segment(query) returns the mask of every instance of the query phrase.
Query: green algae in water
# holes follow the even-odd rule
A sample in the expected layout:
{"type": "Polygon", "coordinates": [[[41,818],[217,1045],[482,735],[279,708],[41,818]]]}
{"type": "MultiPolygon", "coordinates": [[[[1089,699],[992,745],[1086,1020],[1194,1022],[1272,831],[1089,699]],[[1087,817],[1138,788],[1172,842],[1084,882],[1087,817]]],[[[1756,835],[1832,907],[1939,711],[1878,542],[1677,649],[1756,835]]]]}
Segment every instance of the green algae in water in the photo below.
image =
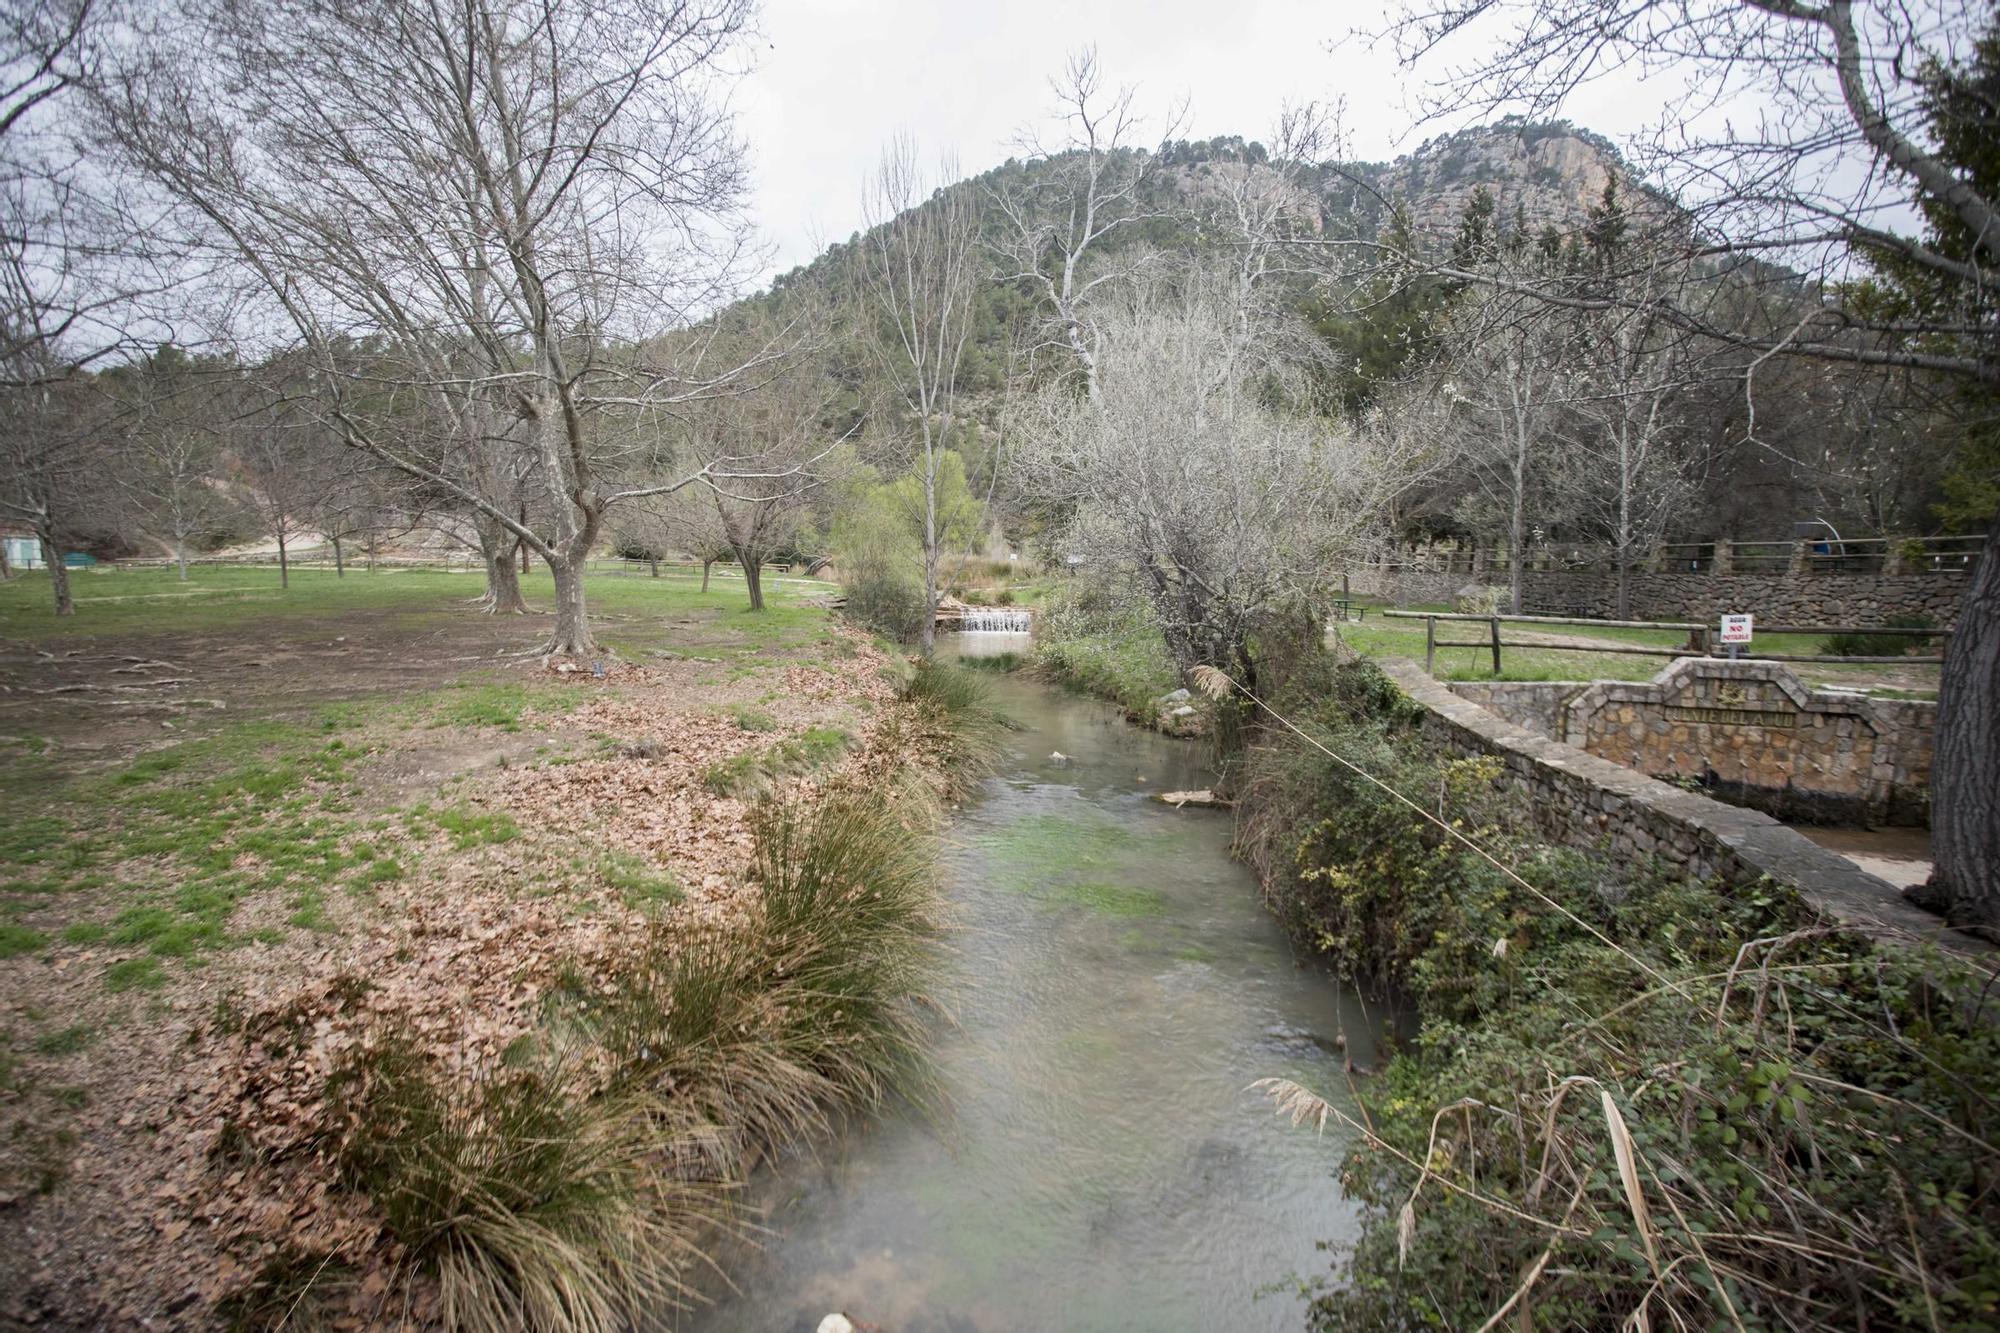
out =
{"type": "Polygon", "coordinates": [[[1103,882],[1066,883],[1049,884],[1037,892],[1053,902],[1084,907],[1106,915],[1129,918],[1157,915],[1165,912],[1167,904],[1163,895],[1154,890],[1103,882]]]}
{"type": "Polygon", "coordinates": [[[1164,914],[1168,905],[1164,894],[1118,881],[1139,862],[1155,859],[1185,843],[1195,844],[1182,830],[1142,832],[1097,810],[1074,815],[1040,813],[1025,816],[976,841],[991,856],[996,883],[1059,905],[1079,907],[1113,917],[1134,918],[1164,914]]]}

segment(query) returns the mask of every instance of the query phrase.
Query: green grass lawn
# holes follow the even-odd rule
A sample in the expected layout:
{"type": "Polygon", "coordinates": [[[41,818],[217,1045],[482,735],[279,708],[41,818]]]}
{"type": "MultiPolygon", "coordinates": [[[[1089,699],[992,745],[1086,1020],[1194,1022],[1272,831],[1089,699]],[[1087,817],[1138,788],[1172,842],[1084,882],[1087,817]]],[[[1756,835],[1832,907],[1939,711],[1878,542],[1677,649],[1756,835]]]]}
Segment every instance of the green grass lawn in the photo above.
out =
{"type": "MultiPolygon", "coordinates": [[[[1685,632],[1502,622],[1502,671],[1495,676],[1488,646],[1437,649],[1436,674],[1449,680],[1580,681],[1606,679],[1639,680],[1654,677],[1672,658],[1510,645],[1532,633],[1591,639],[1624,645],[1677,649],[1686,642],[1685,632]]],[[[1423,620],[1391,618],[1382,614],[1388,607],[1370,602],[1356,602],[1367,611],[1362,621],[1334,626],[1343,642],[1364,655],[1378,657],[1402,656],[1421,663],[1425,656],[1426,626],[1423,620]]],[[[1787,664],[1809,681],[1859,686],[1886,683],[1897,693],[1922,694],[1935,691],[1937,667],[1924,665],[1898,666],[1802,662],[1787,664]]],[[[1823,635],[1758,635],[1753,651],[1780,654],[1817,655],[1823,641],[1823,635]]],[[[1438,638],[1460,641],[1482,640],[1488,631],[1484,622],[1438,622],[1438,638]]],[[[1448,612],[1444,605],[1419,605],[1406,610],[1448,612]]]]}
{"type": "MultiPolygon", "coordinates": [[[[172,569],[100,567],[70,572],[76,615],[57,618],[47,574],[30,570],[0,585],[0,637],[33,638],[224,631],[246,623],[321,618],[371,611],[456,612],[484,588],[479,573],[421,569],[351,570],[344,578],[318,568],[293,570],[288,588],[281,587],[276,567],[197,566],[184,584],[172,569]]],[[[701,593],[698,571],[662,566],[661,578],[626,573],[616,562],[599,562],[586,583],[586,595],[601,637],[616,648],[623,620],[721,612],[731,629],[760,640],[777,639],[824,621],[824,612],[802,605],[804,598],[834,592],[836,584],[766,575],[766,612],[750,613],[740,579],[727,569],[716,570],[709,593],[701,593]]],[[[544,567],[521,578],[530,609],[549,610],[553,599],[552,581],[544,567]]]]}
{"type": "MultiPolygon", "coordinates": [[[[54,616],[46,575],[28,574],[0,586],[0,637],[57,653],[74,644],[101,674],[104,647],[194,664],[198,693],[229,695],[227,709],[174,714],[160,731],[124,728],[80,694],[50,704],[87,728],[80,746],[54,744],[31,709],[0,719],[0,959],[37,954],[57,944],[102,948],[115,958],[103,980],[115,992],[158,988],[173,967],[200,967],[211,954],[279,930],[326,930],[331,894],[365,895],[412,870],[411,851],[390,833],[442,830],[460,852],[509,840],[519,832],[503,815],[424,804],[402,820],[357,806],[372,751],[395,738],[441,730],[499,738],[576,704],[577,689],[547,673],[490,666],[495,645],[531,646],[540,630],[537,618],[483,618],[464,604],[482,589],[479,576],[433,571],[297,571],[283,590],[273,568],[201,568],[187,585],[157,568],[74,575],[75,616],[54,616]],[[260,664],[199,652],[218,635],[263,650],[351,635],[350,679],[320,689],[308,663],[277,690],[264,690],[260,664]],[[276,893],[285,910],[247,928],[235,910],[248,898],[276,893]],[[367,672],[375,662],[402,669],[373,683],[367,672]]],[[[663,653],[724,663],[731,677],[803,661],[834,669],[851,650],[823,607],[806,604],[828,585],[767,579],[767,610],[751,613],[740,580],[718,575],[704,594],[697,575],[672,575],[659,578],[602,570],[591,574],[586,592],[599,640],[631,660],[663,653]]],[[[552,590],[546,573],[522,580],[531,608],[547,611],[552,590]]],[[[627,894],[663,898],[671,886],[633,882],[627,894]]],[[[38,682],[39,666],[23,666],[20,679],[38,682]]]]}

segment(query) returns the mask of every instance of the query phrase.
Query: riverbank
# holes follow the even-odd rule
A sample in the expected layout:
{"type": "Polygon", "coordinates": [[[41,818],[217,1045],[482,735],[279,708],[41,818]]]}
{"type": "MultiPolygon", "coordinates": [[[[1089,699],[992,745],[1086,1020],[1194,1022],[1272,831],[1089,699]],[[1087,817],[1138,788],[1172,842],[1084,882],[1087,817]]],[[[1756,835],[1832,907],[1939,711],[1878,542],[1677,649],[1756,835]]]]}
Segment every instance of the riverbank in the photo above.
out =
{"type": "Polygon", "coordinates": [[[1393,1327],[1417,1315],[1465,1328],[1516,1315],[1550,1327],[1609,1327],[1637,1319],[1688,1327],[1984,1327],[2000,1313],[1994,1266],[2000,1223],[1987,1134],[2000,1098],[2000,1027],[1984,1009],[1992,965],[1872,943],[1771,885],[1689,880],[1643,858],[1591,854],[1543,844],[1527,796],[1490,757],[1453,757],[1424,743],[1420,713],[1368,664],[1324,665],[1300,678],[1275,706],[1312,739],[1272,732],[1251,755],[1239,806],[1239,840],[1289,928],[1347,978],[1407,994],[1423,1017],[1422,1033],[1385,1067],[1357,1121],[1297,1082],[1277,1089],[1295,1115],[1347,1119],[1362,1137],[1342,1176],[1367,1211],[1361,1236],[1326,1277],[1312,1315],[1315,1328],[1393,1327]],[[1408,795],[1440,822],[1429,822],[1355,768],[1408,795]]]}
{"type": "Polygon", "coordinates": [[[916,1065],[914,1009],[935,927],[935,901],[919,856],[942,773],[979,755],[973,694],[906,668],[807,606],[743,617],[730,598],[635,579],[598,588],[623,655],[563,673],[494,655],[535,640],[534,620],[476,616],[450,603],[463,585],[435,575],[394,575],[277,603],[205,611],[202,637],[95,625],[23,625],[3,665],[11,727],[0,995],[6,1317],[56,1327],[292,1323],[590,1326],[610,1313],[659,1308],[696,1267],[746,1161],[878,1101],[916,1065]]]}

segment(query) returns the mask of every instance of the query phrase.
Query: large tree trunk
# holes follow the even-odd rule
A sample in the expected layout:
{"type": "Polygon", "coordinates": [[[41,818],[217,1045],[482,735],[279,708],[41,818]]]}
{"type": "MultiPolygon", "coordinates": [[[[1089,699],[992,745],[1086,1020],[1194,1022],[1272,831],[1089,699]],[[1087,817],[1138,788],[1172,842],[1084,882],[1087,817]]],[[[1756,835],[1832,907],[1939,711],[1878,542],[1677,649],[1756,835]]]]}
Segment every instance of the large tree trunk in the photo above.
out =
{"type": "Polygon", "coordinates": [[[527,610],[521,589],[519,573],[514,562],[512,550],[504,547],[486,561],[487,587],[482,609],[492,614],[524,614],[527,610]]]}
{"type": "Polygon", "coordinates": [[[45,562],[50,572],[56,616],[74,615],[74,605],[66,568],[63,562],[62,553],[51,536],[46,533],[39,535],[45,562]]]}
{"type": "Polygon", "coordinates": [[[10,581],[12,577],[12,572],[8,554],[7,539],[0,537],[0,582],[10,581]]]}
{"type": "Polygon", "coordinates": [[[750,604],[750,611],[761,611],[765,609],[761,577],[761,559],[753,554],[740,549],[735,552],[745,578],[750,604]]]}
{"type": "Polygon", "coordinates": [[[659,569],[659,559],[655,556],[649,558],[650,572],[650,576],[655,579],[660,578],[659,569]]]}
{"type": "Polygon", "coordinates": [[[566,553],[548,561],[554,577],[556,623],[554,633],[546,651],[552,655],[588,656],[599,651],[589,628],[584,587],[583,561],[566,553]]]}
{"type": "Polygon", "coordinates": [[[521,545],[518,539],[489,519],[482,517],[475,521],[475,530],[479,538],[485,578],[485,591],[478,603],[481,610],[491,614],[524,614],[527,609],[522,595],[518,572],[515,565],[515,552],[521,545]]]}
{"type": "Polygon", "coordinates": [[[711,570],[714,562],[712,558],[704,558],[702,564],[702,578],[701,593],[706,594],[709,590],[711,570]]]}
{"type": "Polygon", "coordinates": [[[344,578],[344,562],[342,542],[337,535],[330,538],[335,557],[337,578],[344,578]]]}
{"type": "Polygon", "coordinates": [[[178,581],[187,582],[189,578],[188,569],[187,546],[184,538],[178,538],[175,543],[178,574],[178,581]]]}
{"type": "Polygon", "coordinates": [[[1940,681],[1935,752],[1931,770],[1933,871],[1927,883],[1911,891],[1911,898],[1957,922],[2000,928],[2000,515],[1995,516],[1969,583],[1954,634],[1948,641],[1940,681]]]}

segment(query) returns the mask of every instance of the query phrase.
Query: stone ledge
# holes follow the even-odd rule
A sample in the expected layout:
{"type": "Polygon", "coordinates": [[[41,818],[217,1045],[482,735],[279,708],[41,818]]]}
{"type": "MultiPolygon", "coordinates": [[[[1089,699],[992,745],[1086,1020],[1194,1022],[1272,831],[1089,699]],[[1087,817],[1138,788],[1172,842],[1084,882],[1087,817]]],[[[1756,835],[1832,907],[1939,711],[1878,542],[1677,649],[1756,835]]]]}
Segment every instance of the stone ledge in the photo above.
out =
{"type": "Polygon", "coordinates": [[[1538,817],[1550,832],[1572,845],[1595,848],[1609,838],[1636,853],[1657,856],[1700,874],[1745,884],[1766,876],[1795,889],[1814,910],[1847,927],[1878,938],[1931,943],[1957,954],[1989,955],[1994,946],[1943,925],[1938,918],[1906,901],[1895,887],[1760,812],[1727,805],[1671,785],[1514,724],[1457,695],[1409,660],[1389,659],[1379,665],[1409,698],[1424,706],[1454,749],[1498,756],[1530,784],[1538,817]]]}

